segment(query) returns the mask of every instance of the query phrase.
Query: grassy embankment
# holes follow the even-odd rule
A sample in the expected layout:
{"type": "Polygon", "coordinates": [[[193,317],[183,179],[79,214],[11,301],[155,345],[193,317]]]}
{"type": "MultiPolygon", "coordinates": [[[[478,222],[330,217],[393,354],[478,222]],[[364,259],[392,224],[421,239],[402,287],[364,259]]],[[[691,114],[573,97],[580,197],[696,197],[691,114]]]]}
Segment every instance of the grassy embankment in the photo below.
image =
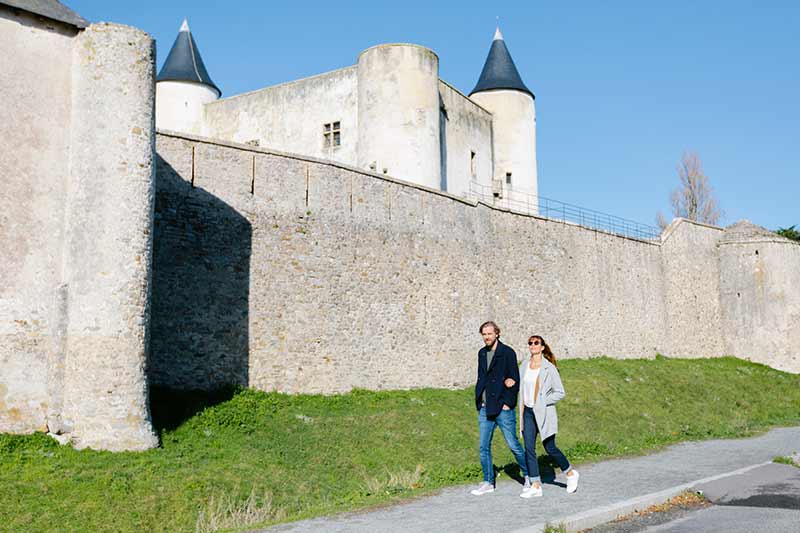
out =
{"type": "MultiPolygon", "coordinates": [[[[153,410],[163,447],[143,453],[83,452],[60,446],[46,436],[0,436],[0,529],[19,531],[47,530],[186,531],[271,523],[337,512],[422,494],[440,487],[479,480],[476,419],[471,390],[421,390],[392,392],[357,391],[338,396],[295,396],[247,391],[223,393],[214,398],[154,391],[153,410]]],[[[731,358],[696,360],[616,360],[603,358],[564,361],[560,368],[568,396],[559,404],[559,445],[574,463],[649,451],[671,442],[718,437],[743,437],[773,426],[800,424],[800,377],[731,358]]],[[[498,431],[495,440],[495,464],[508,465],[512,459],[498,431]]]]}

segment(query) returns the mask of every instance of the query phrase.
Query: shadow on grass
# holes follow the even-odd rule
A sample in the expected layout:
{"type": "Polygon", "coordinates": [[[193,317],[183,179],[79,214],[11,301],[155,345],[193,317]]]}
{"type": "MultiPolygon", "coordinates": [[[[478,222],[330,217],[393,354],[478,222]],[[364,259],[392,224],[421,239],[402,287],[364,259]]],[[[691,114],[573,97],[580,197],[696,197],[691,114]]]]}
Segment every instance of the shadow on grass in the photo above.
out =
{"type": "Polygon", "coordinates": [[[232,386],[211,391],[185,391],[159,387],[150,387],[150,399],[152,422],[155,430],[160,436],[165,431],[174,430],[186,421],[207,408],[231,400],[240,388],[232,386]]]}

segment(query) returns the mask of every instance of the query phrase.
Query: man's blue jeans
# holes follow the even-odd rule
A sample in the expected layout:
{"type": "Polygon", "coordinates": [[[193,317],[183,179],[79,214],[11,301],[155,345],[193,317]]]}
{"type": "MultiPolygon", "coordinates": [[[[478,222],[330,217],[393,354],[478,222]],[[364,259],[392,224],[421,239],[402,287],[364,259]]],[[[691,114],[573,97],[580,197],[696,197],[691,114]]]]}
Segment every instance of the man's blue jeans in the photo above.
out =
{"type": "Polygon", "coordinates": [[[499,426],[508,445],[515,457],[523,476],[528,476],[524,451],[516,435],[516,420],[515,409],[503,410],[493,419],[487,419],[485,407],[481,407],[478,417],[479,431],[479,452],[485,482],[494,483],[494,468],[491,450],[491,444],[495,428],[499,426]]]}

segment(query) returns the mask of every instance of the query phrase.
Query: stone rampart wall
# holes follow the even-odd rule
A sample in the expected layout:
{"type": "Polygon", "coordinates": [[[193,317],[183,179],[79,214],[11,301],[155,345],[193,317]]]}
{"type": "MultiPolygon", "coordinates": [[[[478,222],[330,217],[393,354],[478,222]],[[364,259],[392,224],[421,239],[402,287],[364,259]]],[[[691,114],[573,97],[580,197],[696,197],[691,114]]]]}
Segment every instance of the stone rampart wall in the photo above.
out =
{"type": "MultiPolygon", "coordinates": [[[[496,319],[504,330],[503,338],[524,354],[528,334],[543,334],[561,357],[648,357],[668,350],[665,269],[660,243],[637,241],[550,220],[500,210],[342,165],[166,133],[157,135],[158,154],[151,375],[155,383],[186,388],[211,388],[228,382],[284,392],[337,392],[352,388],[461,387],[473,381],[475,352],[481,345],[477,329],[482,320],[496,319]]],[[[716,300],[715,286],[697,287],[699,300],[716,300]]]]}
{"type": "Polygon", "coordinates": [[[664,305],[666,314],[664,355],[676,357],[708,357],[725,355],[719,295],[719,287],[721,274],[717,242],[724,232],[721,228],[704,225],[677,218],[663,233],[661,253],[664,272],[664,305]]]}
{"type": "Polygon", "coordinates": [[[723,328],[725,333],[725,352],[738,357],[747,358],[790,372],[800,372],[800,244],[760,231],[755,227],[740,223],[734,226],[719,243],[720,268],[726,273],[720,283],[720,298],[723,328]]]}

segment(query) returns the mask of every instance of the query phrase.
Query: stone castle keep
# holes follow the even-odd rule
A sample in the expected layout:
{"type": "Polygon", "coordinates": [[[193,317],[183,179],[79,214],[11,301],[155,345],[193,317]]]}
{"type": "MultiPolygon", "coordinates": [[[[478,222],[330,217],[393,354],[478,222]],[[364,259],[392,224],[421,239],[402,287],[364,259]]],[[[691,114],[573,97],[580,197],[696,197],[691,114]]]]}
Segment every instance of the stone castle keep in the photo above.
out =
{"type": "Polygon", "coordinates": [[[534,96],[526,87],[501,87],[511,56],[497,34],[475,91],[469,98],[438,78],[437,56],[415,45],[384,45],[363,51],[354,67],[221,100],[186,25],[156,81],[154,41],[141,30],[116,24],[91,24],[57,2],[0,1],[1,96],[16,105],[0,105],[0,432],[51,431],[81,447],[136,451],[158,445],[149,417],[149,386],[207,390],[232,384],[291,393],[334,393],[359,388],[464,387],[472,384],[479,323],[492,317],[503,327],[503,338],[521,352],[528,334],[541,333],[562,357],[737,356],[800,373],[800,246],[743,220],[725,229],[678,219],[656,240],[635,239],[473,200],[466,191],[473,180],[506,194],[536,194],[534,96]],[[187,58],[196,80],[186,79],[187,58]]]}
{"type": "Polygon", "coordinates": [[[432,50],[413,44],[391,44],[374,46],[361,53],[355,66],[219,100],[221,93],[208,74],[186,20],[156,80],[156,128],[237,142],[333,161],[464,197],[468,196],[471,182],[518,201],[537,194],[534,94],[524,85],[498,27],[479,79],[469,98],[439,78],[439,59],[432,50]]]}

